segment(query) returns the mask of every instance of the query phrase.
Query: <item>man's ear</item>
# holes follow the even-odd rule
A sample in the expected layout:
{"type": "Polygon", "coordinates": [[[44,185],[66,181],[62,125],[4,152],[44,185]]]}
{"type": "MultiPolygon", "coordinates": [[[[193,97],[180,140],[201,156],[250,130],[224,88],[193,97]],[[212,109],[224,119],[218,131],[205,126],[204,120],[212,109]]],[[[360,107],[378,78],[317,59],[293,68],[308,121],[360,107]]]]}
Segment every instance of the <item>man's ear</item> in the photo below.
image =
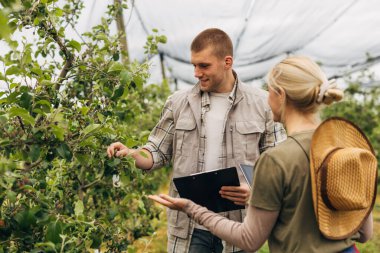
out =
{"type": "Polygon", "coordinates": [[[231,56],[227,56],[224,58],[225,64],[225,68],[232,68],[233,62],[233,57],[231,56]]]}

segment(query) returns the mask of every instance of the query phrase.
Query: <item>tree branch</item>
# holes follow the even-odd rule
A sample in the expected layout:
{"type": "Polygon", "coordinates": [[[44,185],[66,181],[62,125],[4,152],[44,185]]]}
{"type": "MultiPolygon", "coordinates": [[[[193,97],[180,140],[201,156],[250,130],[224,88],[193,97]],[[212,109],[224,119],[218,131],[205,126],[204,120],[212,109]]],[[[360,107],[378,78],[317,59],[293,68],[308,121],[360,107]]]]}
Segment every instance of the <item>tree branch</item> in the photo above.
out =
{"type": "Polygon", "coordinates": [[[22,120],[20,116],[17,116],[18,122],[19,120],[20,125],[24,132],[25,132],[25,128],[22,120]]]}
{"type": "Polygon", "coordinates": [[[61,71],[56,84],[55,87],[56,90],[60,90],[59,89],[62,83],[70,69],[73,65],[74,57],[70,51],[68,49],[62,40],[54,26],[53,26],[51,21],[49,21],[49,25],[45,22],[41,22],[45,30],[53,39],[58,45],[60,49],[63,53],[65,56],[65,63],[61,71]]]}

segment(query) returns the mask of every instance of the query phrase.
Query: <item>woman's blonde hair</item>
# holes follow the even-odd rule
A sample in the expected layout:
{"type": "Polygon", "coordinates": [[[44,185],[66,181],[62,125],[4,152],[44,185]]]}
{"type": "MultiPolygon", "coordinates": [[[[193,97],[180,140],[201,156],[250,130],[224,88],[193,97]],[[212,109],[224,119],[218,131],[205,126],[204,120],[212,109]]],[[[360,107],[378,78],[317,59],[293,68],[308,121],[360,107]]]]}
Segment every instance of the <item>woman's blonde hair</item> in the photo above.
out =
{"type": "Polygon", "coordinates": [[[322,104],[328,105],[335,101],[340,101],[343,97],[343,93],[340,89],[336,88],[336,83],[334,79],[330,80],[327,80],[326,76],[318,65],[314,61],[307,57],[303,56],[290,56],[274,66],[269,72],[267,76],[267,82],[269,87],[278,92],[282,89],[286,95],[281,108],[281,123],[284,119],[285,107],[287,103],[292,105],[296,109],[301,112],[308,113],[316,113],[322,104]]]}

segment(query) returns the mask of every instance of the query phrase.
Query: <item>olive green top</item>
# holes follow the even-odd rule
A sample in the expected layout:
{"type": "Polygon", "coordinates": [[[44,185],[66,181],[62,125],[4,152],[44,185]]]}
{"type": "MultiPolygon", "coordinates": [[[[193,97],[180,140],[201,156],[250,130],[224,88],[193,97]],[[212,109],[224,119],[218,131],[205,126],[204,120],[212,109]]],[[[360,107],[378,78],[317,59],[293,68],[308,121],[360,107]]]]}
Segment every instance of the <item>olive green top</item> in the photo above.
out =
{"type": "Polygon", "coordinates": [[[309,155],[310,145],[313,131],[308,131],[295,134],[276,147],[268,150],[261,155],[256,165],[250,204],[255,207],[270,211],[279,211],[279,215],[268,240],[270,252],[339,252],[353,244],[355,239],[359,238],[359,232],[349,239],[333,241],[323,237],[319,230],[313,208],[309,162],[307,155],[309,155]],[[303,149],[300,146],[294,139],[300,143],[303,149]]]}

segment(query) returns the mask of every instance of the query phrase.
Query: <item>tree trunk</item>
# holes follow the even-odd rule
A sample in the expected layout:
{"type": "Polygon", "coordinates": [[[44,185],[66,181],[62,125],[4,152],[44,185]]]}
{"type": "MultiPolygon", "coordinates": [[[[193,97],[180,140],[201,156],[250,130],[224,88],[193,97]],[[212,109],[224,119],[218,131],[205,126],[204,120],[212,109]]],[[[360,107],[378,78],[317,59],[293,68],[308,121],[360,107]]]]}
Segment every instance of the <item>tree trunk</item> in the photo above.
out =
{"type": "Polygon", "coordinates": [[[124,23],[123,14],[122,0],[114,0],[114,4],[116,8],[116,19],[117,29],[119,36],[119,44],[121,51],[121,55],[122,63],[125,65],[129,64],[129,57],[127,40],[126,33],[126,28],[124,23]]]}

